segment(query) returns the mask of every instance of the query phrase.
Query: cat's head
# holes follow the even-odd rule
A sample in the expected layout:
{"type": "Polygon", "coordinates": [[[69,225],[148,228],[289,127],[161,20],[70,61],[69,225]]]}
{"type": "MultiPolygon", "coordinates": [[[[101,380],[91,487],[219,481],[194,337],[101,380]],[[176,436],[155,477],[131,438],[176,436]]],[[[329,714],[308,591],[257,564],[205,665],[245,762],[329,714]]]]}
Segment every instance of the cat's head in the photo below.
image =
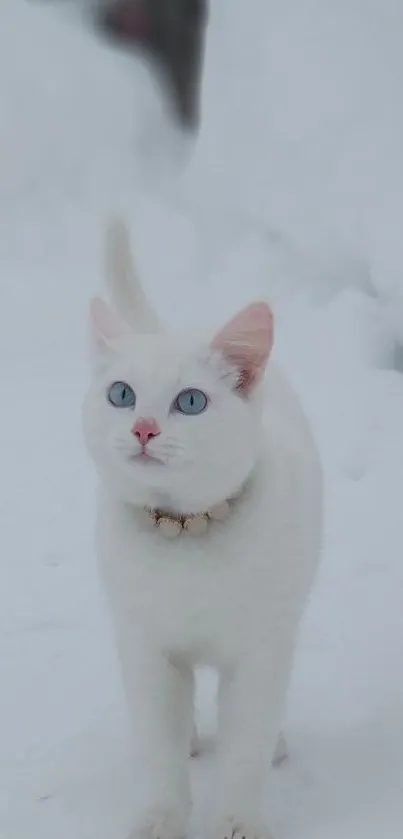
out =
{"type": "Polygon", "coordinates": [[[109,305],[98,298],[92,302],[91,316],[96,355],[91,384],[84,402],[84,430],[87,446],[102,478],[121,497],[135,504],[169,508],[179,512],[200,512],[236,493],[248,477],[256,462],[260,450],[262,401],[260,397],[260,386],[273,343],[273,323],[271,311],[265,303],[255,303],[244,309],[210,339],[199,339],[189,335],[173,336],[163,333],[135,334],[109,305]]]}

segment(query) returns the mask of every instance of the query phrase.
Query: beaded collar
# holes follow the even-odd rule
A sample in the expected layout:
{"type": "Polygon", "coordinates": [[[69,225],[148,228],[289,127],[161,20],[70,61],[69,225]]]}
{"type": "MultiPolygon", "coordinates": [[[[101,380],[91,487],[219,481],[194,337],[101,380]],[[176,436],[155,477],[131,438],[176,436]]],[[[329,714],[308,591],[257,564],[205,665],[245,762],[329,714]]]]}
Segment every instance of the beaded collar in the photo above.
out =
{"type": "Polygon", "coordinates": [[[161,534],[166,538],[175,538],[179,536],[183,533],[196,536],[203,535],[208,529],[211,521],[222,521],[227,517],[230,511],[230,502],[226,500],[215,505],[204,513],[189,515],[180,515],[158,509],[153,509],[148,507],[144,508],[144,513],[149,524],[158,529],[161,534]]]}

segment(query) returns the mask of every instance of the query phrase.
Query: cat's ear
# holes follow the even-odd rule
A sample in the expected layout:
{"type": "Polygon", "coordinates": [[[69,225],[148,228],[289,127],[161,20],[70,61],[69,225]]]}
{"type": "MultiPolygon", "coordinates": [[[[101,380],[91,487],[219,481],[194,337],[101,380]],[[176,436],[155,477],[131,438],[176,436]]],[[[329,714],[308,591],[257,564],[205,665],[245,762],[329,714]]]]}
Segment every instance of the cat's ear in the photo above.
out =
{"type": "Polygon", "coordinates": [[[101,298],[95,296],[90,303],[90,318],[93,344],[97,350],[103,351],[111,348],[116,341],[127,335],[129,329],[127,325],[116,313],[112,307],[101,298]]]}
{"type": "Polygon", "coordinates": [[[274,336],[273,317],[270,307],[264,302],[256,302],[243,309],[221,330],[217,333],[212,342],[213,349],[218,350],[230,364],[235,366],[239,373],[236,387],[238,391],[246,396],[250,395],[263,377],[267,362],[272,349],[274,336]]]}

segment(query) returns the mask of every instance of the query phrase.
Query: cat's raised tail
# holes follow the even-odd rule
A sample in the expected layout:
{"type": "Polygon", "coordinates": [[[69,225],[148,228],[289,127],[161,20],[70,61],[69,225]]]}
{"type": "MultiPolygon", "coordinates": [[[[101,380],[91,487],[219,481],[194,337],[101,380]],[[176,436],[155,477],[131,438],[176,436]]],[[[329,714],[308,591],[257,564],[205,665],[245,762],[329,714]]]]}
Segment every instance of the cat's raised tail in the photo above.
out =
{"type": "Polygon", "coordinates": [[[130,327],[141,333],[154,333],[162,330],[162,326],[156,313],[147,298],[142,285],[132,256],[129,233],[125,223],[122,219],[116,218],[109,221],[106,231],[105,252],[106,276],[107,287],[111,300],[117,311],[130,327]]]}

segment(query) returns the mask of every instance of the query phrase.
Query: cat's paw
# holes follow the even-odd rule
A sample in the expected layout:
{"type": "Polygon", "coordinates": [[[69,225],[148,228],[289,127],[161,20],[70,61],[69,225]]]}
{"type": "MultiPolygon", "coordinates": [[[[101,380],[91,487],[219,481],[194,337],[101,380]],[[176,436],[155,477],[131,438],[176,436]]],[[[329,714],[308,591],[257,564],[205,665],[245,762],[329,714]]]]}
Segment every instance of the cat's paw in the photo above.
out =
{"type": "Polygon", "coordinates": [[[199,756],[202,750],[202,742],[197,729],[195,725],[194,727],[190,745],[190,758],[194,758],[199,756]]]}
{"type": "Polygon", "coordinates": [[[211,839],[273,839],[272,835],[264,825],[256,823],[252,823],[246,820],[239,819],[234,816],[230,816],[218,822],[214,830],[211,835],[211,839]]]}
{"type": "Polygon", "coordinates": [[[288,757],[288,749],[287,742],[283,733],[280,733],[278,741],[276,747],[272,762],[274,767],[276,767],[283,763],[288,757]]]}
{"type": "Polygon", "coordinates": [[[186,831],[188,816],[184,809],[172,809],[155,807],[142,814],[137,823],[132,830],[127,839],[184,839],[186,831]]]}
{"type": "Polygon", "coordinates": [[[190,750],[189,752],[190,758],[196,758],[200,756],[201,752],[201,741],[197,738],[192,738],[192,740],[190,746],[190,750]]]}

